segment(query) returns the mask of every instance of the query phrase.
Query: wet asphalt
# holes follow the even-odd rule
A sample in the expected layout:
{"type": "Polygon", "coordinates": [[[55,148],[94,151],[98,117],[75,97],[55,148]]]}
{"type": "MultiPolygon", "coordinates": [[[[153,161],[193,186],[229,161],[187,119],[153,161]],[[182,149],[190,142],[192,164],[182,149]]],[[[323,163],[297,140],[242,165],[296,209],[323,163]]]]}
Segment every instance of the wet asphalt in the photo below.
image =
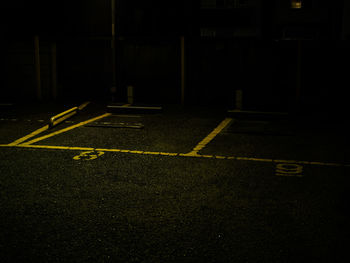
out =
{"type": "MultiPolygon", "coordinates": [[[[0,247],[1,262],[347,262],[349,240],[348,209],[350,157],[347,138],[348,128],[342,124],[309,119],[286,121],[247,120],[235,119],[199,152],[200,157],[180,156],[188,153],[227,117],[226,110],[186,109],[175,107],[165,107],[163,112],[152,114],[134,114],[122,115],[115,113],[94,123],[94,127],[84,125],[37,142],[30,147],[10,147],[6,145],[46,125],[50,117],[76,105],[70,104],[16,105],[2,109],[0,117],[0,247]],[[103,123],[118,124],[119,128],[97,127],[103,123]],[[129,128],[133,124],[142,124],[143,128],[129,128]]],[[[55,132],[106,113],[106,104],[91,103],[85,110],[35,138],[55,132]]]]}

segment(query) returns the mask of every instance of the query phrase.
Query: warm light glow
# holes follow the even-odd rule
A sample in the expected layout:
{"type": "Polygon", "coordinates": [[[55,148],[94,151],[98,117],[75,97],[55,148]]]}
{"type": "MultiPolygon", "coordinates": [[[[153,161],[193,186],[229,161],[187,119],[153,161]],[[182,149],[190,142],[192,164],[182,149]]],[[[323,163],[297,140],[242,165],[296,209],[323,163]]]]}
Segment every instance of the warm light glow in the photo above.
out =
{"type": "Polygon", "coordinates": [[[302,1],[300,0],[291,0],[291,8],[296,9],[298,9],[302,8],[302,1]]]}

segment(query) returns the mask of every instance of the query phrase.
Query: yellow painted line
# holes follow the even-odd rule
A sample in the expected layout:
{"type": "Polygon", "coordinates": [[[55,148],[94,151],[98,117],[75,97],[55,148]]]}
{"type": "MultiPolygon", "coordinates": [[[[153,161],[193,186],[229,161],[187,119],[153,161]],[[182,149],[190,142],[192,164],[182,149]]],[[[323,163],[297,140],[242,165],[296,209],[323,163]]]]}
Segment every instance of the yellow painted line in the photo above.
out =
{"type": "Polygon", "coordinates": [[[64,116],[71,113],[76,114],[79,108],[78,107],[74,107],[70,109],[56,115],[52,117],[51,117],[50,121],[52,124],[52,126],[54,122],[58,119],[59,119],[64,116]]]}
{"type": "MultiPolygon", "coordinates": [[[[78,107],[75,107],[61,113],[54,116],[50,119],[52,124],[52,126],[54,126],[69,118],[75,114],[76,114],[77,110],[81,110],[87,106],[90,102],[86,102],[84,103],[78,107]]],[[[17,145],[49,129],[49,125],[45,125],[45,126],[21,138],[20,138],[13,142],[8,145],[12,146],[17,145]]]]}
{"type": "Polygon", "coordinates": [[[172,156],[176,156],[196,158],[207,158],[229,160],[248,161],[261,162],[278,163],[295,164],[314,165],[321,166],[344,167],[350,167],[350,164],[333,163],[321,162],[309,161],[287,160],[280,160],[257,158],[246,157],[230,156],[221,156],[193,154],[175,153],[157,152],[143,151],[120,149],[109,149],[86,147],[77,147],[61,146],[39,145],[32,145],[22,144],[16,145],[4,144],[0,144],[0,147],[7,147],[11,148],[12,147],[25,148],[48,149],[60,150],[83,151],[111,152],[139,154],[140,155],[155,155],[172,156]]]}
{"type": "Polygon", "coordinates": [[[178,153],[161,153],[161,155],[173,156],[177,156],[180,154],[178,153]]]}
{"type": "Polygon", "coordinates": [[[86,121],[82,122],[79,123],[60,130],[49,134],[32,140],[22,144],[26,145],[29,145],[43,140],[54,136],[71,130],[82,126],[84,125],[95,121],[106,117],[110,115],[110,113],[105,113],[107,114],[104,114],[86,121]]]}
{"type": "Polygon", "coordinates": [[[200,155],[201,157],[206,158],[214,158],[214,156],[212,155],[200,155]]]}
{"type": "Polygon", "coordinates": [[[160,152],[160,155],[169,156],[176,156],[179,154],[177,153],[172,153],[160,152]]]}
{"type": "Polygon", "coordinates": [[[84,103],[79,106],[78,109],[81,110],[85,108],[89,103],[90,105],[90,102],[88,101],[84,103]]]}
{"type": "Polygon", "coordinates": [[[278,163],[295,163],[298,161],[292,160],[280,160],[276,159],[278,160],[273,160],[273,162],[278,163]]]}
{"type": "Polygon", "coordinates": [[[134,151],[130,151],[130,153],[139,154],[143,154],[143,151],[139,151],[133,150],[134,151]]]}
{"type": "Polygon", "coordinates": [[[19,139],[18,139],[15,141],[9,144],[9,146],[14,146],[19,144],[39,134],[47,130],[48,130],[49,126],[50,125],[45,125],[45,126],[19,139]]]}
{"type": "Polygon", "coordinates": [[[211,141],[229,124],[232,120],[232,118],[227,118],[221,122],[215,129],[200,142],[197,145],[189,154],[195,155],[201,150],[211,141]]]}
{"type": "Polygon", "coordinates": [[[94,150],[98,151],[109,152],[120,152],[123,150],[119,149],[109,149],[97,148],[94,150]]]}
{"type": "Polygon", "coordinates": [[[246,157],[228,157],[228,159],[233,159],[246,161],[250,161],[265,162],[272,162],[275,160],[271,159],[256,158],[246,157]]]}
{"type": "Polygon", "coordinates": [[[339,167],[346,166],[350,166],[350,164],[331,163],[323,162],[306,161],[288,160],[273,160],[273,162],[278,163],[282,163],[299,164],[313,165],[328,166],[332,166],[339,167]]]}
{"type": "Polygon", "coordinates": [[[146,151],[144,152],[143,153],[143,154],[148,155],[160,155],[160,152],[156,152],[146,151]]]}
{"type": "Polygon", "coordinates": [[[186,153],[180,153],[179,156],[192,157],[198,157],[202,156],[200,155],[196,152],[193,151],[189,153],[184,154],[186,153]]]}
{"type": "Polygon", "coordinates": [[[62,117],[58,119],[53,121],[52,124],[51,128],[52,127],[55,126],[69,118],[76,114],[78,112],[74,111],[76,112],[73,112],[62,117]]]}
{"type": "Polygon", "coordinates": [[[74,150],[89,151],[94,151],[95,149],[94,148],[86,147],[69,147],[69,150],[74,150]]]}
{"type": "Polygon", "coordinates": [[[86,102],[77,107],[74,107],[50,118],[50,127],[56,126],[58,124],[69,118],[78,113],[78,111],[79,111],[85,108],[90,102],[86,102]]]}
{"type": "MultiPolygon", "coordinates": [[[[57,146],[41,145],[29,145],[19,144],[21,145],[17,145],[13,147],[28,148],[32,148],[45,149],[49,149],[66,150],[74,150],[70,148],[72,147],[64,146],[57,146]]],[[[87,149],[82,149],[85,150],[87,149]]],[[[81,148],[80,150],[82,150],[81,148]]]]}

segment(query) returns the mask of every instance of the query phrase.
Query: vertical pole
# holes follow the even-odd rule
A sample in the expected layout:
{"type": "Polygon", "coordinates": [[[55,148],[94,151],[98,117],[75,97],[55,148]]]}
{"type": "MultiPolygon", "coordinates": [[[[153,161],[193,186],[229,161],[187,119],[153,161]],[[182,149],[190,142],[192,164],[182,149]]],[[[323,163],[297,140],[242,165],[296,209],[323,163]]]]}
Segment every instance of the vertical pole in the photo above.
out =
{"type": "MultiPolygon", "coordinates": [[[[242,110],[243,106],[243,84],[244,82],[244,86],[246,80],[242,81],[243,74],[239,73],[239,86],[235,91],[235,109],[238,110],[242,110]]],[[[240,42],[238,43],[238,47],[235,51],[235,56],[239,57],[238,58],[238,68],[241,69],[245,70],[245,68],[243,62],[244,61],[242,52],[240,52],[242,48],[240,42]]],[[[237,61],[236,64],[236,68],[237,66],[237,61]]]]}
{"type": "Polygon", "coordinates": [[[184,36],[181,36],[181,104],[184,105],[185,99],[185,49],[184,36]]]}
{"type": "Polygon", "coordinates": [[[51,46],[51,78],[52,92],[52,96],[55,101],[57,98],[57,65],[56,67],[57,59],[57,46],[55,41],[51,46]]]}
{"type": "Polygon", "coordinates": [[[41,83],[40,64],[40,58],[39,41],[39,37],[37,34],[34,38],[34,50],[35,64],[36,82],[36,96],[38,100],[41,100],[42,98],[41,83]]]}
{"type": "Polygon", "coordinates": [[[301,88],[301,62],[302,50],[301,39],[297,40],[297,63],[296,82],[296,88],[295,93],[296,103],[296,110],[298,111],[300,107],[301,88]]]}
{"type": "Polygon", "coordinates": [[[127,87],[127,98],[128,104],[133,104],[134,98],[134,87],[130,85],[128,86],[127,87]]]}
{"type": "Polygon", "coordinates": [[[116,22],[115,16],[115,12],[116,4],[115,0],[111,0],[111,15],[112,19],[111,30],[112,38],[111,42],[112,58],[112,85],[111,89],[112,97],[112,101],[115,101],[116,87],[116,48],[115,50],[116,39],[115,32],[116,34],[115,25],[115,20],[116,22]]]}
{"type": "Polygon", "coordinates": [[[241,88],[240,88],[236,90],[235,95],[236,96],[235,99],[235,104],[236,110],[242,110],[243,102],[243,92],[241,88]]]}

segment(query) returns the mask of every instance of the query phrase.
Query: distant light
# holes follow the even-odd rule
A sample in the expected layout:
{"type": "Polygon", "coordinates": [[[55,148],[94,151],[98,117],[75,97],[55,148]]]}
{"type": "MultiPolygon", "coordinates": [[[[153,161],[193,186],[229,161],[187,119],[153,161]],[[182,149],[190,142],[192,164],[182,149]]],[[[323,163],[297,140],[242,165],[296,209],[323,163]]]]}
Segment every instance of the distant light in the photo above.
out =
{"type": "Polygon", "coordinates": [[[296,9],[298,9],[302,8],[302,0],[291,0],[291,8],[296,9]]]}

